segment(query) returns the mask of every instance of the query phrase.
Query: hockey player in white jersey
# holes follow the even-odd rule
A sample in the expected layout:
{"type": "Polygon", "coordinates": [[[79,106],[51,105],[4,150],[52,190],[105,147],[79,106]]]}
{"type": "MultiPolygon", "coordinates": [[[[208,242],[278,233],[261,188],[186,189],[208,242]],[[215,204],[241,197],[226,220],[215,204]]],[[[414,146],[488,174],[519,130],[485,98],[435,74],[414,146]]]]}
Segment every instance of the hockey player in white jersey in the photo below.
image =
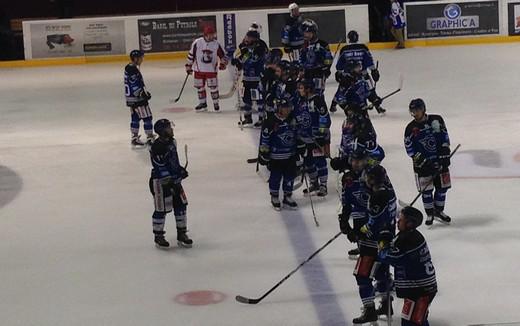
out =
{"type": "Polygon", "coordinates": [[[216,39],[216,33],[214,27],[210,26],[205,26],[203,37],[198,38],[192,43],[191,48],[188,54],[187,62],[185,66],[188,74],[194,73],[194,86],[197,90],[198,94],[199,102],[195,109],[198,112],[207,111],[206,88],[206,84],[210,90],[214,106],[215,111],[219,112],[219,95],[217,74],[218,70],[225,70],[228,63],[223,48],[216,39]]]}

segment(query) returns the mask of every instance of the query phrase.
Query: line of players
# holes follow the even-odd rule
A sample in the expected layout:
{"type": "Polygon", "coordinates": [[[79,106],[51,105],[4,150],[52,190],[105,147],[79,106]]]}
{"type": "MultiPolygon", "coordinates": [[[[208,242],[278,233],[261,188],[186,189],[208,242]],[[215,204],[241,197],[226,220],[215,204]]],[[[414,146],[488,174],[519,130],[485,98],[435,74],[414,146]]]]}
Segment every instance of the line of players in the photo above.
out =
{"type": "MultiPolygon", "coordinates": [[[[354,273],[363,305],[363,314],[353,320],[354,324],[374,323],[382,315],[393,314],[389,289],[393,285],[389,275],[389,265],[395,266],[395,285],[398,297],[404,298],[402,325],[428,325],[428,308],[437,291],[435,272],[424,237],[416,230],[423,222],[423,214],[412,206],[401,210],[398,228],[400,232],[396,237],[397,206],[395,192],[386,171],[380,164],[385,157],[366,109],[375,106],[382,113],[381,101],[369,83],[363,61],[353,59],[343,52],[339,57],[336,78],[340,84],[332,105],[339,104],[347,115],[342,127],[342,136],[339,156],[331,159],[331,168],[344,173],[342,179],[342,211],[339,217],[340,228],[349,240],[357,244],[359,255],[354,273]],[[375,309],[375,292],[380,294],[381,305],[375,309]]],[[[311,180],[311,187],[305,190],[310,193],[316,190],[318,196],[326,196],[327,170],[326,158],[330,156],[330,116],[323,96],[325,80],[330,74],[331,54],[327,44],[317,38],[317,27],[313,22],[303,21],[304,44],[293,62],[284,62],[279,51],[273,50],[269,52],[264,76],[275,76],[261,80],[266,100],[266,112],[258,117],[262,127],[259,151],[259,163],[267,166],[270,171],[269,188],[273,207],[278,210],[283,206],[293,209],[298,206],[292,198],[293,184],[298,172],[307,173],[311,180]],[[283,202],[279,198],[280,185],[283,191],[283,202]]],[[[444,224],[452,221],[444,212],[445,195],[449,188],[450,142],[443,119],[437,115],[427,115],[424,100],[416,99],[411,101],[409,109],[414,119],[407,127],[405,133],[405,145],[407,153],[412,159],[418,189],[421,193],[427,215],[426,224],[431,225],[435,216],[444,224]]],[[[239,57],[232,62],[248,74],[244,67],[259,65],[259,58],[266,49],[254,50],[261,47],[258,35],[250,31],[241,46],[239,57]]],[[[251,99],[245,99],[247,123],[251,123],[251,99]]],[[[246,93],[260,84],[244,82],[246,93]]],[[[375,68],[371,75],[376,82],[380,75],[375,68]]],[[[351,31],[349,35],[350,41],[356,40],[357,33],[351,31]]],[[[259,69],[250,69],[254,74],[259,69]]],[[[369,53],[365,47],[362,52],[369,53]]]]}

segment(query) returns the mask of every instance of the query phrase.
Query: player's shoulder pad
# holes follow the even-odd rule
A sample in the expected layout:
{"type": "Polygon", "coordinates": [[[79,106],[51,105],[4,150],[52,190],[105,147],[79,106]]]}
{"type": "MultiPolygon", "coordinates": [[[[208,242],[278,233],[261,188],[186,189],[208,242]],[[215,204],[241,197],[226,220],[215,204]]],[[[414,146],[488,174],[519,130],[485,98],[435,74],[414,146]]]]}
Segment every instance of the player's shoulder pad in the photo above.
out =
{"type": "Polygon", "coordinates": [[[169,144],[159,140],[155,140],[157,141],[154,141],[151,147],[150,152],[155,155],[161,155],[166,154],[169,150],[169,144]]]}
{"type": "Polygon", "coordinates": [[[139,72],[138,68],[133,64],[127,64],[125,68],[125,72],[130,75],[138,74],[139,72]]]}
{"type": "Polygon", "coordinates": [[[320,46],[325,48],[329,48],[329,43],[323,40],[319,39],[318,42],[320,45],[320,46]]]}
{"type": "Polygon", "coordinates": [[[443,119],[440,115],[436,114],[429,114],[428,117],[430,121],[432,121],[436,120],[442,123],[444,123],[443,119]]]}
{"type": "Polygon", "coordinates": [[[405,252],[412,250],[422,245],[425,241],[424,236],[417,230],[409,230],[411,231],[402,232],[398,234],[397,238],[394,243],[394,244],[400,251],[405,252]]]}

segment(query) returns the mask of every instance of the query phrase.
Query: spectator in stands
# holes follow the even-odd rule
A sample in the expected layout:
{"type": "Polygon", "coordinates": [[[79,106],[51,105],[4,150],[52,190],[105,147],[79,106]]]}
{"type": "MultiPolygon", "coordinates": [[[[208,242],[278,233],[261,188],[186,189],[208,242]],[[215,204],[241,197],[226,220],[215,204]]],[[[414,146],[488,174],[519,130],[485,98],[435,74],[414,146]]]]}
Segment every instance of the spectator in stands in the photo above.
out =
{"type": "Polygon", "coordinates": [[[404,11],[401,5],[398,0],[390,0],[391,4],[390,19],[391,17],[392,23],[391,32],[394,37],[398,43],[396,46],[396,49],[405,49],[404,35],[405,19],[404,15],[404,11]]]}

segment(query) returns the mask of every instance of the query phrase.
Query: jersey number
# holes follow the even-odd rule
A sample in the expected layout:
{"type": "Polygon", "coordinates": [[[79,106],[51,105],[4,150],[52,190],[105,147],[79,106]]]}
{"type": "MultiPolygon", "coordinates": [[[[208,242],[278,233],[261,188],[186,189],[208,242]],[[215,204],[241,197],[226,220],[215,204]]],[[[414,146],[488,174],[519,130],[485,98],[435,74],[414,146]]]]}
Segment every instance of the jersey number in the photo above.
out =
{"type": "Polygon", "coordinates": [[[131,95],[130,88],[126,83],[125,86],[125,96],[127,96],[127,97],[131,95]]]}

